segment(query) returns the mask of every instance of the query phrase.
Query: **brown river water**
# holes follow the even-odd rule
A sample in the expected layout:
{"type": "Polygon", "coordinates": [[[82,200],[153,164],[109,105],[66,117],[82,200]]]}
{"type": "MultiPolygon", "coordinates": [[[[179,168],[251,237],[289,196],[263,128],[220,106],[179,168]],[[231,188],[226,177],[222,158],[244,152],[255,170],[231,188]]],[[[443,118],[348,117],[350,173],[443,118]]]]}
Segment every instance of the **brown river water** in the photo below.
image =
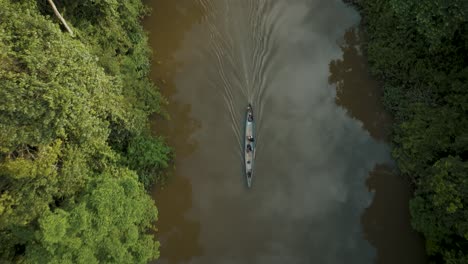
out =
{"type": "Polygon", "coordinates": [[[169,121],[153,119],[153,131],[165,137],[176,153],[175,167],[171,171],[171,178],[165,187],[155,186],[153,193],[159,212],[157,236],[161,243],[161,258],[153,263],[214,263],[265,264],[288,263],[377,263],[382,264],[409,263],[414,264],[427,263],[421,237],[410,228],[408,203],[411,193],[407,183],[395,173],[387,138],[391,120],[380,103],[381,91],[378,83],[368,76],[365,58],[361,51],[362,34],[359,29],[360,16],[354,9],[336,0],[147,0],[153,14],[144,21],[153,52],[152,79],[157,83],[168,100],[169,121]],[[253,104],[256,121],[257,145],[255,171],[251,190],[247,188],[242,166],[242,152],[244,111],[249,101],[253,104]]]}

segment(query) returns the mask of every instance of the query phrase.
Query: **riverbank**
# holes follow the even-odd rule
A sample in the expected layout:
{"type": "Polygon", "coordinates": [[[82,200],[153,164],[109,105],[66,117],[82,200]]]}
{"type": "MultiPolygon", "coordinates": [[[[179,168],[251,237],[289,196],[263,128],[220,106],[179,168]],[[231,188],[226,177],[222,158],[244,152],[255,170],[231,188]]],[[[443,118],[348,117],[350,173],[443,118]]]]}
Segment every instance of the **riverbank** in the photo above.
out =
{"type": "Polygon", "coordinates": [[[150,50],[140,20],[148,11],[139,0],[116,3],[105,1],[56,1],[55,5],[71,29],[65,30],[47,1],[20,1],[0,0],[0,227],[0,262],[61,263],[145,263],[159,256],[159,242],[148,232],[156,221],[158,213],[153,201],[145,189],[155,181],[164,181],[163,171],[171,160],[171,151],[162,138],[153,136],[149,127],[148,116],[164,115],[165,100],[148,77],[150,50]]]}
{"type": "Polygon", "coordinates": [[[468,213],[467,174],[468,165],[467,158],[468,104],[467,73],[468,13],[467,4],[462,1],[453,1],[449,2],[434,0],[424,4],[419,1],[401,1],[361,0],[359,1],[344,1],[356,6],[362,14],[368,39],[364,49],[369,60],[371,74],[383,83],[384,89],[383,100],[387,110],[394,116],[395,122],[392,129],[392,153],[402,174],[408,177],[415,189],[413,198],[410,203],[413,227],[426,237],[426,250],[434,261],[448,263],[466,263],[468,259],[467,217],[468,213]]]}

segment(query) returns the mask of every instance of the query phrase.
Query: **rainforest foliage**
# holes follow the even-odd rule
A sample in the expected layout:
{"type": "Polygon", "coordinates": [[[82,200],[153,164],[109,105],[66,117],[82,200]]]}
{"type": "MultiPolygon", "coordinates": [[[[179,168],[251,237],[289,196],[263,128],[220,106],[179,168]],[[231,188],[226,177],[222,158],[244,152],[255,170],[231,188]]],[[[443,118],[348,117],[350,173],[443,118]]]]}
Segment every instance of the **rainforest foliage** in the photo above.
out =
{"type": "Polygon", "coordinates": [[[428,253],[436,263],[468,263],[468,71],[468,0],[362,0],[356,1],[364,16],[368,38],[365,49],[368,55],[372,73],[381,80],[384,86],[384,103],[393,114],[396,120],[392,136],[394,156],[402,173],[409,176],[415,187],[415,195],[410,204],[413,227],[424,234],[428,253]]]}
{"type": "Polygon", "coordinates": [[[144,263],[158,257],[158,243],[149,232],[157,217],[157,210],[152,200],[145,190],[154,180],[162,178],[161,170],[168,166],[171,156],[170,151],[161,138],[152,136],[149,131],[148,116],[154,114],[164,114],[161,107],[166,103],[148,77],[150,51],[147,45],[147,38],[139,22],[147,11],[139,0],[118,1],[112,0],[55,0],[55,4],[74,32],[74,37],[66,32],[46,0],[0,0],[0,263],[144,263]]]}

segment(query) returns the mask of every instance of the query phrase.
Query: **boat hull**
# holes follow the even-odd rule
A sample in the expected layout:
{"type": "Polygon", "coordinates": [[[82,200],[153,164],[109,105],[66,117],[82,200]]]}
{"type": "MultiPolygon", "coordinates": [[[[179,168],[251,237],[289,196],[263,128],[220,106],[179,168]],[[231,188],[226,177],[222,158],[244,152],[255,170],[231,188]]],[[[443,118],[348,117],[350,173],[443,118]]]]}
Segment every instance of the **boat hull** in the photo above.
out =
{"type": "Polygon", "coordinates": [[[255,156],[255,139],[256,141],[255,132],[255,121],[252,117],[252,120],[249,120],[249,113],[252,113],[253,117],[253,110],[250,104],[246,111],[245,117],[245,121],[244,144],[244,165],[245,171],[244,171],[248,187],[250,188],[252,184],[254,162],[255,156]],[[253,137],[254,141],[249,141],[248,136],[253,137]],[[250,145],[250,151],[248,145],[250,145]]]}

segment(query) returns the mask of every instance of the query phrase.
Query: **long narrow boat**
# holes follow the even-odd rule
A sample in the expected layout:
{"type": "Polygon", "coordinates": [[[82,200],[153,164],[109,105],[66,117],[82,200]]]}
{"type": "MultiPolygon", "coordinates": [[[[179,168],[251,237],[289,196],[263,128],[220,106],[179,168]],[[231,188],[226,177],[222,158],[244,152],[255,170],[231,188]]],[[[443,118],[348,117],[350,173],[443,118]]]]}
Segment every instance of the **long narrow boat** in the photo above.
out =
{"type": "Polygon", "coordinates": [[[250,102],[246,110],[245,123],[245,131],[244,144],[245,166],[245,172],[247,183],[247,185],[250,189],[252,182],[253,173],[253,169],[255,154],[255,123],[253,115],[253,110],[250,102]]]}

